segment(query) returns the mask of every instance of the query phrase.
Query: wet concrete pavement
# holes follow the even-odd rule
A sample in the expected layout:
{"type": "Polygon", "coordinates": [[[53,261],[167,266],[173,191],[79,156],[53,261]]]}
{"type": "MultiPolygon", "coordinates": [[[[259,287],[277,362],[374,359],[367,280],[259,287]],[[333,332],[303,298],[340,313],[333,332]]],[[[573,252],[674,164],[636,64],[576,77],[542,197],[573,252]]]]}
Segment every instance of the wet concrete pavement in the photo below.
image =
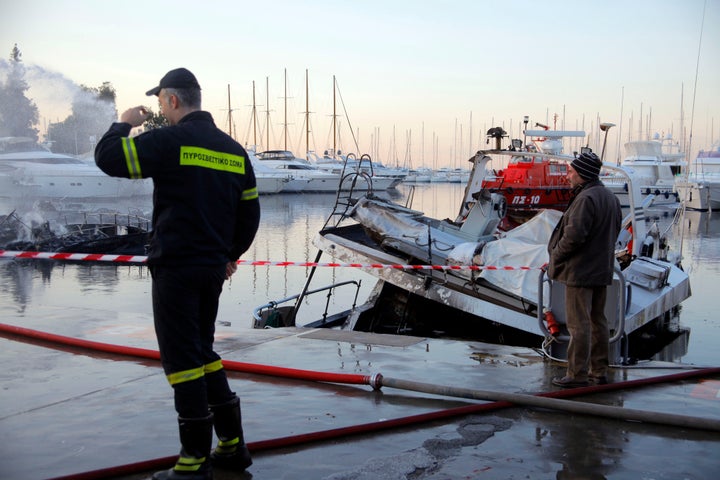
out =
{"type": "MultiPolygon", "coordinates": [[[[375,391],[370,386],[315,382],[254,374],[229,372],[231,386],[241,397],[246,438],[253,452],[254,463],[243,475],[217,470],[216,479],[457,479],[476,478],[499,479],[697,479],[714,478],[720,470],[720,432],[644,423],[521,406],[494,409],[360,433],[348,432],[327,441],[304,441],[282,448],[265,448],[270,440],[365,425],[379,426],[393,420],[491,403],[388,388],[375,391]]],[[[2,399],[0,407],[1,454],[6,461],[0,479],[86,478],[80,474],[176,455],[179,447],[171,392],[157,361],[90,352],[3,334],[0,340],[2,399]]],[[[473,342],[292,329],[236,331],[230,326],[219,325],[216,348],[226,360],[324,372],[383,376],[433,384],[500,392],[533,393],[558,390],[549,382],[563,372],[564,365],[546,360],[532,349],[505,347],[473,342]]],[[[636,388],[605,391],[579,397],[577,401],[720,420],[720,376],[714,375],[636,388]]],[[[141,319],[115,324],[67,322],[59,334],[119,345],[156,349],[153,333],[141,319]]],[[[646,363],[641,368],[613,369],[610,380],[617,382],[670,374],[684,370],[659,368],[667,365],[646,363]]],[[[151,470],[115,476],[126,479],[148,478],[151,470]]]]}

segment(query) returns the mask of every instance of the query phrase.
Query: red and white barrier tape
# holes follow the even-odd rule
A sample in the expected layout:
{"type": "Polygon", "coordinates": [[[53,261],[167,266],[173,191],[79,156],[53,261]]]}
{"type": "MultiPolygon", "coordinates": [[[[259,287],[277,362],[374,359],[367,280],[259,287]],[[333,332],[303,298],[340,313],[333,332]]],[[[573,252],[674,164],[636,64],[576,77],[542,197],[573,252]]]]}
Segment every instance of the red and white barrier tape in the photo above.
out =
{"type": "MultiPolygon", "coordinates": [[[[381,264],[376,263],[366,264],[359,263],[307,262],[281,261],[254,261],[241,259],[236,263],[247,266],[277,266],[286,267],[290,266],[307,267],[352,268],[385,269],[414,270],[504,270],[508,271],[521,270],[534,270],[542,268],[525,266],[517,267],[508,266],[448,265],[415,265],[381,264]]],[[[42,259],[76,261],[93,261],[123,263],[145,263],[148,256],[131,255],[95,254],[77,253],[22,251],[0,250],[0,258],[42,259]]]]}

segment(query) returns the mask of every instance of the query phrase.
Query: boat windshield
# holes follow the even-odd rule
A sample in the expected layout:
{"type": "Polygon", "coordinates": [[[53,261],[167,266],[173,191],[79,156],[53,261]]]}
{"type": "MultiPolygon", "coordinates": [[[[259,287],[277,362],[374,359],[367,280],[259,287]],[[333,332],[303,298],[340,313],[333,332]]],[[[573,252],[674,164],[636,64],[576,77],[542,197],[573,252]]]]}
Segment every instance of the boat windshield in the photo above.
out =
{"type": "Polygon", "coordinates": [[[294,160],[295,156],[291,152],[287,151],[281,151],[267,151],[258,153],[257,157],[262,160],[294,160]]]}
{"type": "Polygon", "coordinates": [[[288,164],[281,167],[284,168],[294,170],[311,170],[315,171],[316,169],[308,165],[296,164],[288,164]]]}

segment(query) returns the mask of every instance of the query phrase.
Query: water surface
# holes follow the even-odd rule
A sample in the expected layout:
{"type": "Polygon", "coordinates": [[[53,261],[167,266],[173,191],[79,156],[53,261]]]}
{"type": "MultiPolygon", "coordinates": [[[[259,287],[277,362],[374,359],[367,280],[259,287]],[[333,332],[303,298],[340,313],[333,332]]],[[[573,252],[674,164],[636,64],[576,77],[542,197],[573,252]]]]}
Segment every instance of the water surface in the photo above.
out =
{"type": "MultiPolygon", "coordinates": [[[[125,337],[144,337],[149,343],[153,341],[149,275],[145,266],[96,263],[66,263],[51,261],[19,261],[0,258],[0,314],[4,323],[65,334],[79,330],[87,332],[94,321],[112,319],[116,329],[108,333],[108,342],[121,343],[125,337]]],[[[673,225],[672,211],[656,210],[650,214],[667,233],[673,251],[682,252],[684,269],[690,273],[692,296],[682,304],[680,324],[690,330],[688,348],[677,360],[700,365],[714,365],[718,363],[715,347],[720,339],[720,319],[717,315],[717,285],[720,278],[720,214],[686,212],[684,219],[673,225]]],[[[243,259],[251,261],[287,261],[300,263],[315,260],[317,252],[311,241],[333,210],[335,194],[278,194],[261,197],[262,211],[261,226],[255,241],[243,259]]],[[[252,329],[252,312],[258,306],[300,293],[310,268],[295,266],[252,266],[242,265],[223,292],[218,319],[228,332],[252,329]]],[[[55,225],[78,218],[78,212],[113,211],[150,216],[152,208],[149,197],[123,203],[76,203],[24,201],[21,205],[0,204],[0,214],[15,210],[26,219],[48,219],[55,225]]],[[[412,207],[438,218],[454,218],[463,195],[463,184],[435,184],[415,186],[412,207]]],[[[313,287],[345,280],[363,280],[358,301],[363,301],[374,284],[373,277],[357,268],[317,268],[313,287]]],[[[353,301],[354,291],[343,289],[330,302],[330,312],[347,308],[353,301]]],[[[322,310],[325,298],[301,305],[302,316],[315,319],[322,310]]],[[[403,185],[387,195],[403,205],[412,187],[403,185]]],[[[330,262],[331,258],[323,255],[319,262],[330,262]]]]}

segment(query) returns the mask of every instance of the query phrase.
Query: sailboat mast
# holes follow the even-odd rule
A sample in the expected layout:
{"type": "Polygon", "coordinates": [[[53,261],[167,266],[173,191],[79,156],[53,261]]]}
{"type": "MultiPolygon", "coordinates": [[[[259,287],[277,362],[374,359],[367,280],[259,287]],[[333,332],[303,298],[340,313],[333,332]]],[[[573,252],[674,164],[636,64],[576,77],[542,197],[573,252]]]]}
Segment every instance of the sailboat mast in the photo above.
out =
{"type": "Polygon", "coordinates": [[[309,145],[309,136],[310,132],[309,119],[309,82],[308,69],[306,69],[306,107],[305,111],[306,119],[305,118],[306,128],[306,159],[308,156],[307,154],[310,150],[309,145]]]}
{"type": "Polygon", "coordinates": [[[270,150],[269,149],[269,133],[270,127],[269,94],[269,77],[266,77],[266,149],[270,150]]]}
{"type": "Polygon", "coordinates": [[[253,79],[252,86],[253,103],[252,110],[253,134],[253,147],[257,149],[257,123],[256,100],[256,95],[255,82],[253,79]]]}
{"type": "Polygon", "coordinates": [[[228,133],[231,138],[233,137],[232,128],[232,111],[231,107],[230,90],[230,85],[229,83],[227,87],[228,91],[228,133]]]}
{"type": "MultiPolygon", "coordinates": [[[[422,122],[421,139],[421,166],[425,165],[424,155],[425,151],[424,140],[425,138],[424,121],[422,122]]],[[[407,165],[408,168],[412,168],[414,166],[410,165],[407,165]]]]}
{"type": "Polygon", "coordinates": [[[335,157],[337,151],[336,144],[336,117],[337,119],[336,112],[336,78],[333,74],[333,152],[332,156],[335,157]]]}
{"type": "Polygon", "coordinates": [[[624,87],[623,85],[621,92],[620,120],[618,130],[618,138],[616,150],[616,164],[618,167],[621,163],[621,139],[623,122],[624,102],[624,87]]]}
{"type": "Polygon", "coordinates": [[[680,139],[680,148],[682,152],[686,152],[685,147],[684,122],[684,84],[681,84],[680,110],[680,129],[679,127],[680,133],[679,132],[680,139]]]}
{"type": "Polygon", "coordinates": [[[287,150],[287,132],[288,128],[287,117],[287,72],[284,68],[284,150],[287,150]]]}

